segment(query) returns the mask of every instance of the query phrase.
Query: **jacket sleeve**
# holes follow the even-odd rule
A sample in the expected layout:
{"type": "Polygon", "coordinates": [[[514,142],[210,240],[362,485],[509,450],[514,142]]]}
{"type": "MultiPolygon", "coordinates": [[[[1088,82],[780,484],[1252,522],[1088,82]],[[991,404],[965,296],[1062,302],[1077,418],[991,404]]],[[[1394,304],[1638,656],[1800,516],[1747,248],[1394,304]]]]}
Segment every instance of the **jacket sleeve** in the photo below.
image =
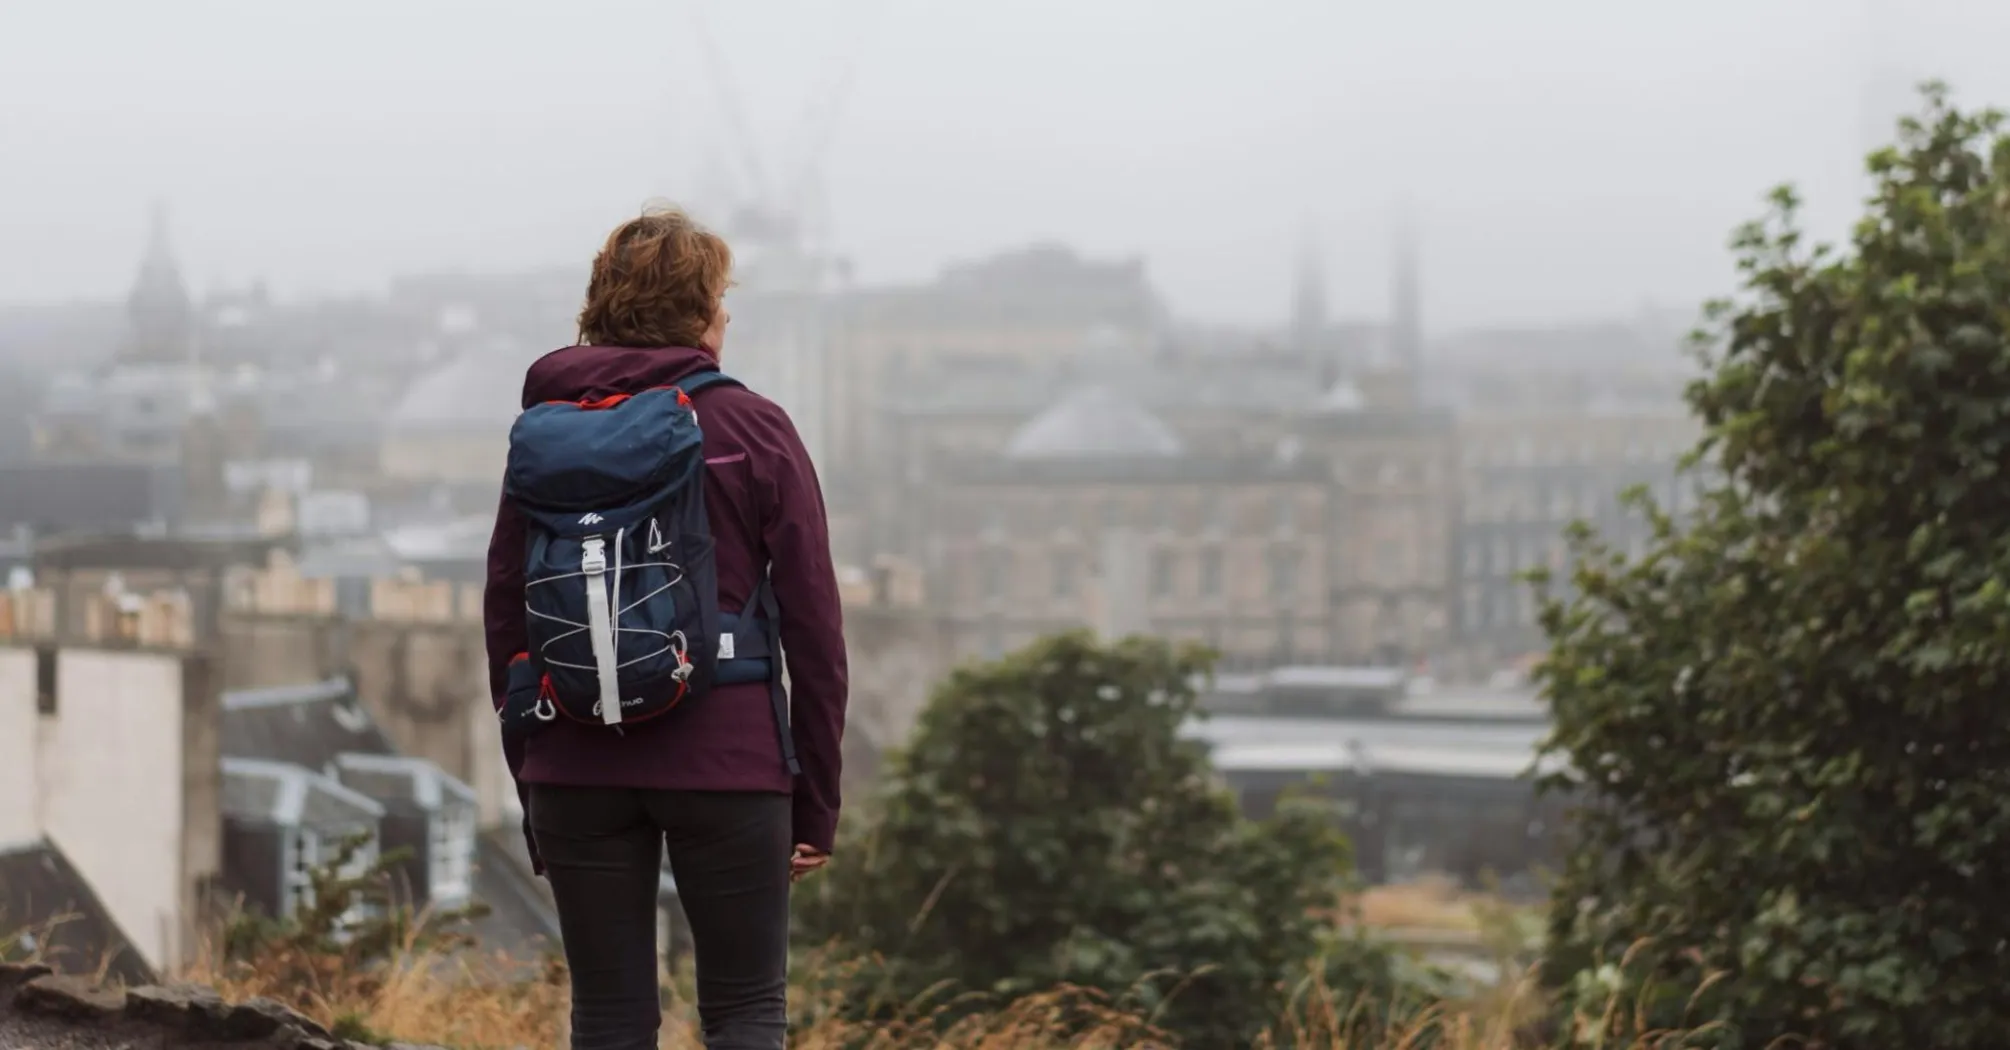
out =
{"type": "MultiPolygon", "coordinates": [[[[501,499],[487,557],[484,599],[484,632],[492,703],[499,712],[505,703],[508,664],[514,655],[528,648],[526,615],[523,597],[523,559],[525,528],[523,517],[505,496],[501,499]]],[[[522,740],[501,740],[506,763],[525,813],[524,832],[534,872],[543,874],[542,862],[529,829],[527,788],[517,777],[524,760],[522,740]]]]}
{"type": "Polygon", "coordinates": [[[763,491],[762,538],[770,561],[769,570],[780,613],[780,632],[791,694],[791,732],[801,768],[794,790],[794,841],[827,852],[833,851],[840,803],[842,744],[848,698],[848,669],[840,598],[830,549],[826,509],[812,461],[794,425],[778,407],[764,403],[757,442],[768,447],[753,459],[757,482],[763,491]]]}

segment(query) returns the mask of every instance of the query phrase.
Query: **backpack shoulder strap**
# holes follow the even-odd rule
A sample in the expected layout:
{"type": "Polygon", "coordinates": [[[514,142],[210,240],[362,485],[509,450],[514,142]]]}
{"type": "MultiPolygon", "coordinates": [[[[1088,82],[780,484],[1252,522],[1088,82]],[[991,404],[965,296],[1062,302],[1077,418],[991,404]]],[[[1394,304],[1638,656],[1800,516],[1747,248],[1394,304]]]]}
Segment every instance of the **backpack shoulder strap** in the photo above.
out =
{"type": "Polygon", "coordinates": [[[714,369],[692,373],[675,382],[673,385],[684,392],[686,396],[694,397],[702,390],[715,385],[744,386],[739,381],[714,369]]]}

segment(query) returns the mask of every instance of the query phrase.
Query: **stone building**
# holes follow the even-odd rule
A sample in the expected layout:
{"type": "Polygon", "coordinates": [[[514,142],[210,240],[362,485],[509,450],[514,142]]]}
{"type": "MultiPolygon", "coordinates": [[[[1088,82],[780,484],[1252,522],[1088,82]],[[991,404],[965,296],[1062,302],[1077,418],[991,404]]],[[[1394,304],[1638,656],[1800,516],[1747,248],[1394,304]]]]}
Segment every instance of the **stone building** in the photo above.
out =
{"type": "Polygon", "coordinates": [[[1542,642],[1534,591],[1520,574],[1543,567],[1562,575],[1567,568],[1566,530],[1575,521],[1586,521],[1609,543],[1636,556],[1643,552],[1652,532],[1646,517],[1623,507],[1619,496],[1634,485],[1646,486],[1663,508],[1679,513],[1694,507],[1694,478],[1679,473],[1678,464],[1700,438],[1699,424],[1671,397],[1646,402],[1602,395],[1582,404],[1529,405],[1466,412],[1459,420],[1459,532],[1456,539],[1457,591],[1452,610],[1455,637],[1463,657],[1480,665],[1495,665],[1530,653],[1542,642]]]}
{"type": "Polygon", "coordinates": [[[1207,641],[1236,663],[1327,658],[1331,649],[1326,538],[1332,493],[1323,462],[1294,455],[1289,446],[1266,453],[1190,448],[1167,424],[1109,387],[1084,387],[1024,424],[998,452],[942,459],[926,492],[923,551],[934,599],[962,655],[995,655],[1057,630],[1086,625],[1115,633],[1143,632],[1207,641]]]}
{"type": "Polygon", "coordinates": [[[1448,637],[1447,601],[1452,581],[1450,551],[1457,518],[1453,420],[1449,412],[1394,400],[1357,399],[1343,382],[1300,422],[1305,449],[1325,461],[1337,508],[1325,534],[1332,562],[1332,660],[1353,664],[1411,665],[1440,651],[1448,637]]]}
{"type": "Polygon", "coordinates": [[[1103,272],[1101,299],[998,277],[1024,316],[1099,320],[1009,341],[965,333],[955,353],[922,341],[881,348],[904,369],[896,383],[879,391],[873,440],[881,450],[850,476],[871,495],[854,528],[841,534],[849,561],[891,554],[922,566],[965,654],[1013,647],[1046,629],[1115,618],[1133,627],[1216,640],[1232,663],[1289,660],[1407,664],[1433,653],[1445,641],[1455,500],[1451,417],[1421,402],[1417,382],[1420,327],[1414,277],[1403,264],[1389,325],[1341,324],[1327,318],[1316,259],[1308,256],[1284,339],[1171,325],[1137,270],[1103,272]],[[1149,550],[1136,572],[1145,580],[1139,615],[1123,616],[1122,558],[1105,551],[1127,547],[1149,550]],[[1083,605],[1073,585],[1049,576],[1093,578],[1096,604],[1083,605]],[[1091,302],[1109,312],[1079,314],[1091,302]]]}
{"type": "Polygon", "coordinates": [[[1145,275],[1142,260],[1101,261],[1085,259],[1061,245],[1038,245],[944,268],[935,281],[917,286],[852,291],[835,305],[829,331],[829,367],[825,370],[824,456],[818,461],[840,560],[863,565],[888,548],[880,536],[902,500],[901,475],[917,452],[941,443],[991,450],[1041,407],[1036,399],[1051,393],[1043,380],[1029,384],[1025,376],[1044,376],[1064,361],[1148,349],[1165,328],[1166,310],[1145,275]]]}

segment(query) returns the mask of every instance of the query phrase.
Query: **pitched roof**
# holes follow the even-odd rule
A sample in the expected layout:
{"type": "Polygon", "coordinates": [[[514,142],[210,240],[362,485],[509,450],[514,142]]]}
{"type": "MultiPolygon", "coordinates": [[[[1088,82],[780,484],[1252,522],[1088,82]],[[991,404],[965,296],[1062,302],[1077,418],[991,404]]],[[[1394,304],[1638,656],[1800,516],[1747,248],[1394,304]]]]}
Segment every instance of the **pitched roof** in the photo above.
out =
{"type": "Polygon", "coordinates": [[[327,771],[341,754],[352,753],[391,754],[395,748],[358,702],[347,678],[335,678],[323,682],[228,692],[223,697],[221,749],[225,756],[286,762],[317,771],[327,771]]]}
{"type": "Polygon", "coordinates": [[[363,794],[381,801],[410,802],[429,813],[452,801],[475,806],[477,797],[471,788],[427,760],[387,754],[344,753],[334,759],[334,774],[344,784],[363,794]]]}
{"type": "Polygon", "coordinates": [[[107,962],[110,974],[132,985],[150,982],[154,976],[90,886],[53,844],[44,841],[9,849],[0,847],[0,936],[7,938],[0,946],[0,957],[33,956],[60,971],[94,975],[107,962]]]}
{"type": "Polygon", "coordinates": [[[300,826],[319,827],[348,825],[366,822],[373,825],[385,815],[382,805],[336,780],[295,764],[252,759],[226,757],[222,761],[223,785],[221,809],[227,818],[264,821],[288,827],[300,826]]]}

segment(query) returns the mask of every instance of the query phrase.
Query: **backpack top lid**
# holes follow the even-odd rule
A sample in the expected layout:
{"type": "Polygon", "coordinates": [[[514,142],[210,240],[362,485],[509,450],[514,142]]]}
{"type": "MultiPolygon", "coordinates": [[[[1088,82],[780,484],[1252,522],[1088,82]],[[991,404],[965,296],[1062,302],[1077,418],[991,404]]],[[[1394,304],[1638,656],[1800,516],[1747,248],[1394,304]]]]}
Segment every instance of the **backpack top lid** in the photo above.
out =
{"type": "Polygon", "coordinates": [[[582,401],[547,401],[525,410],[511,428],[504,493],[543,528],[562,535],[582,535],[628,527],[648,516],[663,500],[697,481],[702,467],[702,434],[688,393],[727,379],[716,373],[702,373],[670,386],[582,401]]]}

